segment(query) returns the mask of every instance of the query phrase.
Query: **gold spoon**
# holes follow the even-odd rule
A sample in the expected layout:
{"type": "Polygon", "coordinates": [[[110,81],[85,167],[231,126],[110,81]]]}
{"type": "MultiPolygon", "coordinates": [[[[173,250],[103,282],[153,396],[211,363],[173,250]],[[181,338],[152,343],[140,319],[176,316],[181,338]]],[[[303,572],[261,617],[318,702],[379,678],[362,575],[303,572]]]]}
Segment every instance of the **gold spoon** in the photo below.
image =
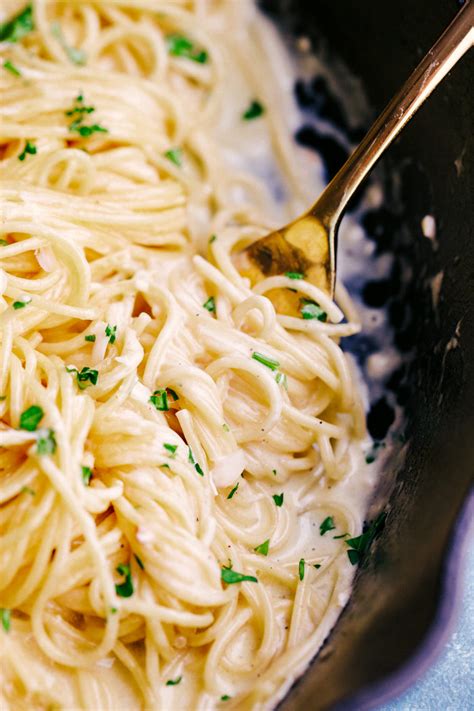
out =
{"type": "MultiPolygon", "coordinates": [[[[385,150],[450,70],[474,43],[474,4],[467,0],[455,18],[372,126],[363,140],[332,180],[309,211],[286,226],[254,242],[238,255],[239,271],[255,283],[267,277],[287,273],[298,273],[333,297],[336,277],[336,255],[338,230],[342,216],[349,200],[385,150]]],[[[273,294],[280,310],[293,312],[296,305],[293,294],[285,289],[273,294]]]]}

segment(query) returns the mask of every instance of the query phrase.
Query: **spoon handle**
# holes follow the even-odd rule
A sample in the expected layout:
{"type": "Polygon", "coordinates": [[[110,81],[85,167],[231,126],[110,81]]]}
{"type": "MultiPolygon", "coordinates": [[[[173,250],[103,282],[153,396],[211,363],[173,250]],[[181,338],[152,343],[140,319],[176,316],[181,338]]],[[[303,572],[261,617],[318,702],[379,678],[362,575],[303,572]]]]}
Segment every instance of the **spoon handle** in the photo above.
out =
{"type": "Polygon", "coordinates": [[[369,130],[365,137],[346,162],[328,185],[308,214],[315,216],[329,228],[335,229],[348,201],[382,154],[431,93],[463,55],[474,43],[474,2],[467,0],[452,22],[424,58],[369,130]]]}

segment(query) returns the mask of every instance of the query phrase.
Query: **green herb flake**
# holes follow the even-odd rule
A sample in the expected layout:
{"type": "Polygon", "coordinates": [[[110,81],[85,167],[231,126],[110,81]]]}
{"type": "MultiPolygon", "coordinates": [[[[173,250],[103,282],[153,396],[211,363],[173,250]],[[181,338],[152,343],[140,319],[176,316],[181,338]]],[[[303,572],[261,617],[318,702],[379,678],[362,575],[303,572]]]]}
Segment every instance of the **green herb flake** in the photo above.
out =
{"type": "Polygon", "coordinates": [[[155,408],[159,411],[169,411],[169,406],[167,392],[165,389],[160,389],[155,391],[151,397],[150,396],[149,402],[154,405],[155,408]]]}
{"type": "Polygon", "coordinates": [[[229,426],[225,423],[223,423],[222,427],[225,432],[230,432],[230,430],[229,426]]]}
{"type": "Polygon", "coordinates": [[[51,26],[51,31],[58,41],[67,56],[72,63],[80,66],[86,64],[87,57],[84,51],[78,48],[75,48],[67,44],[60,25],[58,22],[54,22],[51,26]]]}
{"type": "Polygon", "coordinates": [[[112,614],[116,614],[118,611],[118,609],[114,607],[111,607],[110,609],[110,613],[112,614]]]}
{"type": "Polygon", "coordinates": [[[368,464],[375,462],[376,458],[374,453],[368,453],[365,458],[365,462],[368,464]]]}
{"type": "Polygon", "coordinates": [[[118,565],[116,569],[117,572],[124,577],[124,581],[120,584],[115,585],[116,592],[118,596],[122,597],[127,598],[132,596],[134,592],[133,582],[132,580],[130,566],[122,563],[123,564],[118,565]]]}
{"type": "Polygon", "coordinates": [[[208,59],[208,53],[204,50],[196,50],[194,43],[187,37],[178,34],[172,34],[167,37],[166,40],[168,51],[171,56],[176,56],[185,58],[196,62],[202,64],[206,63],[208,59]]]}
{"type": "Polygon", "coordinates": [[[209,239],[209,244],[211,244],[217,239],[217,235],[213,234],[209,239]]]}
{"type": "Polygon", "coordinates": [[[20,300],[14,301],[12,305],[14,310],[18,310],[24,308],[31,302],[31,297],[30,299],[24,300],[20,300]]]}
{"type": "Polygon", "coordinates": [[[230,696],[226,694],[226,695],[221,696],[220,699],[222,701],[226,701],[231,699],[231,696],[230,696]]]}
{"type": "Polygon", "coordinates": [[[334,518],[331,516],[327,516],[320,525],[320,536],[324,536],[328,531],[333,530],[336,528],[334,521],[334,518]]]}
{"type": "Polygon", "coordinates": [[[166,686],[173,686],[177,685],[181,682],[182,678],[182,676],[180,676],[175,679],[170,679],[166,681],[166,686]]]}
{"type": "Polygon", "coordinates": [[[8,241],[4,239],[0,239],[0,246],[9,246],[9,242],[8,241]]]}
{"type": "Polygon", "coordinates": [[[94,124],[90,125],[84,124],[85,116],[95,111],[94,107],[85,105],[82,93],[81,93],[75,98],[73,107],[69,110],[65,112],[66,116],[71,117],[76,116],[75,120],[69,125],[69,131],[78,133],[80,136],[85,138],[89,137],[95,133],[108,133],[108,129],[98,124],[94,124]]]}
{"type": "Polygon", "coordinates": [[[269,551],[269,542],[270,544],[269,538],[262,543],[254,548],[254,551],[264,556],[267,556],[269,551]]]}
{"type": "Polygon", "coordinates": [[[284,273],[285,276],[293,280],[299,280],[304,279],[304,274],[299,272],[293,272],[289,271],[284,273]]]}
{"type": "Polygon", "coordinates": [[[44,416],[44,413],[41,407],[36,405],[32,405],[20,415],[20,423],[19,428],[28,431],[35,431],[44,416]]]}
{"type": "Polygon", "coordinates": [[[283,386],[286,390],[288,386],[286,374],[282,373],[280,371],[276,373],[275,378],[276,383],[283,386]]]}
{"type": "Polygon", "coordinates": [[[351,539],[347,539],[345,542],[349,548],[348,552],[348,557],[352,565],[358,564],[368,552],[374,540],[383,528],[385,523],[386,513],[382,512],[367,528],[360,536],[351,539]]]}
{"type": "Polygon", "coordinates": [[[72,132],[76,132],[82,137],[89,137],[95,133],[108,133],[108,129],[98,124],[88,125],[84,125],[80,123],[81,119],[79,119],[70,124],[69,129],[72,132]]]}
{"type": "Polygon", "coordinates": [[[3,68],[11,73],[12,75],[17,76],[22,76],[21,71],[9,60],[5,60],[3,64],[3,68]]]}
{"type": "Polygon", "coordinates": [[[237,492],[239,485],[240,482],[236,482],[238,483],[233,487],[229,493],[226,498],[229,500],[232,499],[236,492],[237,492]]]}
{"type": "Polygon", "coordinates": [[[37,440],[37,453],[40,455],[49,455],[54,454],[57,448],[57,444],[55,438],[55,434],[53,430],[48,428],[44,430],[39,430],[40,435],[37,440]]]}
{"type": "Polygon", "coordinates": [[[242,115],[242,119],[247,121],[256,119],[261,116],[264,112],[264,108],[261,103],[257,100],[252,100],[249,106],[246,110],[242,115]]]}
{"type": "Polygon", "coordinates": [[[212,296],[207,299],[207,300],[203,305],[203,307],[211,313],[215,313],[216,311],[215,300],[213,296],[212,296]]]}
{"type": "Polygon", "coordinates": [[[164,443],[163,446],[165,450],[167,450],[170,454],[171,458],[175,458],[177,449],[177,445],[167,444],[169,443],[164,443]]]}
{"type": "Polygon", "coordinates": [[[91,468],[86,466],[81,466],[81,473],[83,484],[86,486],[88,486],[90,482],[93,472],[91,468]]]}
{"type": "Polygon", "coordinates": [[[179,395],[172,389],[168,387],[167,390],[168,395],[175,401],[176,401],[179,399],[179,395]]]}
{"type": "Polygon", "coordinates": [[[188,462],[194,465],[195,464],[195,460],[191,449],[189,446],[188,451],[188,462]]]}
{"type": "Polygon", "coordinates": [[[94,369],[87,367],[83,367],[80,372],[76,370],[76,376],[79,389],[83,390],[90,385],[96,385],[98,380],[98,371],[94,369]]]}
{"type": "Polygon", "coordinates": [[[346,538],[349,534],[347,533],[345,533],[340,535],[334,536],[333,537],[334,540],[346,538]]]}
{"type": "Polygon", "coordinates": [[[196,462],[194,466],[196,471],[200,476],[204,476],[204,473],[199,463],[196,462]]]}
{"type": "Polygon", "coordinates": [[[274,494],[272,497],[277,507],[281,507],[283,505],[284,497],[284,493],[280,493],[282,494],[274,494]]]}
{"type": "Polygon", "coordinates": [[[0,608],[0,618],[2,626],[5,632],[9,633],[11,626],[11,611],[8,609],[4,608],[0,608]]]}
{"type": "Polygon", "coordinates": [[[32,496],[34,496],[36,495],[36,491],[32,489],[33,488],[27,486],[23,486],[20,491],[20,493],[26,493],[32,496]]]}
{"type": "Polygon", "coordinates": [[[2,41],[14,43],[20,40],[29,33],[35,29],[32,11],[32,4],[27,4],[24,9],[10,20],[0,25],[0,41],[2,41]]]}
{"type": "Polygon", "coordinates": [[[164,156],[178,167],[182,167],[182,151],[179,147],[174,149],[171,149],[165,152],[164,156]]]}
{"type": "Polygon", "coordinates": [[[305,561],[302,557],[302,559],[300,559],[298,566],[298,574],[300,581],[303,581],[305,572],[305,561]]]}
{"type": "Polygon", "coordinates": [[[138,555],[134,554],[134,557],[137,563],[141,570],[144,570],[145,568],[145,567],[141,559],[138,555]]]}
{"type": "Polygon", "coordinates": [[[112,344],[116,342],[117,325],[111,326],[108,324],[105,329],[105,334],[108,338],[109,339],[109,343],[112,344]]]}
{"type": "Polygon", "coordinates": [[[223,566],[221,570],[221,580],[228,584],[233,584],[247,581],[257,583],[258,581],[256,577],[243,574],[235,571],[230,567],[227,567],[223,566]]]}
{"type": "Polygon", "coordinates": [[[85,336],[85,341],[90,342],[95,342],[96,340],[96,335],[94,334],[90,334],[85,336]]]}
{"type": "Polygon", "coordinates": [[[252,352],[252,358],[258,362],[264,365],[273,371],[277,370],[280,366],[280,363],[274,359],[270,357],[257,352],[252,352]]]}
{"type": "Polygon", "coordinates": [[[321,568],[321,564],[313,564],[313,566],[315,569],[319,569],[321,568]]]}
{"type": "Polygon", "coordinates": [[[272,473],[275,477],[277,475],[277,471],[276,469],[272,469],[272,473]]]}
{"type": "Polygon", "coordinates": [[[316,319],[322,322],[327,322],[327,314],[316,302],[306,299],[301,300],[302,305],[301,310],[301,314],[303,319],[308,320],[316,319]]]}

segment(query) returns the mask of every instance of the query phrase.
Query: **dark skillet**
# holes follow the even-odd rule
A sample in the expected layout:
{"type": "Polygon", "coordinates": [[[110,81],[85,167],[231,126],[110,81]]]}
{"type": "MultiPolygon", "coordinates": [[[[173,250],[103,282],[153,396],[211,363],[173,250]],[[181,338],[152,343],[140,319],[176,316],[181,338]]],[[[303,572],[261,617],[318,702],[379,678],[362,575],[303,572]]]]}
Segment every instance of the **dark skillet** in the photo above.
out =
{"type": "MultiPolygon", "coordinates": [[[[386,385],[405,410],[406,458],[392,457],[372,509],[387,511],[386,526],[358,571],[353,597],[314,663],[281,704],[282,711],[332,709],[362,710],[375,707],[403,690],[421,674],[443,644],[454,616],[462,562],[462,550],[474,509],[472,490],[474,466],[474,271],[472,117],[474,113],[474,56],[471,50],[425,105],[381,163],[386,197],[384,208],[365,214],[364,223],[379,252],[392,251],[396,263],[390,278],[379,284],[367,283],[364,297],[388,308],[398,349],[410,355],[408,364],[392,375],[386,385]],[[423,236],[420,225],[426,213],[437,216],[437,245],[423,236]],[[442,270],[443,274],[437,307],[433,303],[432,278],[442,270]]],[[[460,7],[456,0],[400,0],[396,2],[313,0],[265,0],[262,4],[284,31],[312,36],[316,50],[325,46],[361,78],[376,116],[460,7]]],[[[385,398],[372,403],[368,425],[375,439],[383,439],[393,414],[385,398]]],[[[299,137],[324,153],[329,175],[338,168],[346,156],[340,146],[323,144],[323,137],[307,132],[299,137]]],[[[318,97],[314,110],[327,112],[344,128],[345,117],[318,82],[312,87],[318,97]]],[[[299,86],[300,101],[312,101],[299,86]]]]}

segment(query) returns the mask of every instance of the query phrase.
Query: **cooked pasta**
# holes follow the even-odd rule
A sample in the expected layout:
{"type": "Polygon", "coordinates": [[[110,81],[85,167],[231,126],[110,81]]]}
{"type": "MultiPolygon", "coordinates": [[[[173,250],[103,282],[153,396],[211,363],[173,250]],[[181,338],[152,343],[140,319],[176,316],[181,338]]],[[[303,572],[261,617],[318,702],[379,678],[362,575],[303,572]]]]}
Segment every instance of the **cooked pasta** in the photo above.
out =
{"type": "Polygon", "coordinates": [[[2,221],[0,251],[0,507],[1,705],[3,709],[158,709],[271,708],[317,652],[348,598],[353,572],[344,537],[360,534],[372,478],[364,464],[364,411],[355,375],[338,342],[361,328],[342,286],[335,303],[299,275],[273,277],[253,285],[237,271],[231,254],[299,212],[314,196],[308,174],[315,166],[293,145],[292,132],[299,117],[291,99],[287,52],[251,0],[35,0],[30,6],[11,0],[2,3],[0,90],[2,95],[0,134],[2,221]],[[276,288],[293,288],[301,298],[302,314],[280,315],[267,295],[276,288]]]}

